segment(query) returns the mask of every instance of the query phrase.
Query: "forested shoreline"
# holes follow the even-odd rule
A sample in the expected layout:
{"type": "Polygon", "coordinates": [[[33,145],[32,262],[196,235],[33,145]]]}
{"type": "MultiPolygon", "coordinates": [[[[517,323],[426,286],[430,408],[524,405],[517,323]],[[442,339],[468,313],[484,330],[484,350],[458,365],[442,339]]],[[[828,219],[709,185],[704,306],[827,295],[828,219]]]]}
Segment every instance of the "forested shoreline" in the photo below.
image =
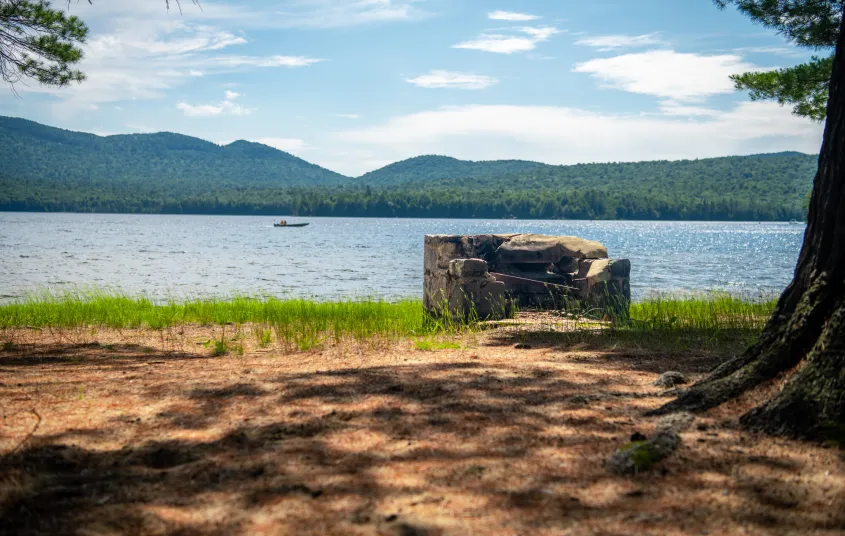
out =
{"type": "Polygon", "coordinates": [[[391,190],[346,189],[342,190],[306,189],[236,192],[226,195],[214,194],[181,199],[156,196],[109,195],[105,192],[73,193],[56,191],[54,197],[43,191],[40,198],[0,199],[0,211],[108,213],[253,215],[281,215],[335,217],[462,218],[500,219],[504,218],[533,219],[679,220],[726,221],[783,221],[804,219],[803,207],[760,203],[732,198],[703,199],[617,195],[598,190],[563,193],[550,192],[442,191],[422,192],[391,190]]]}
{"type": "Polygon", "coordinates": [[[326,216],[355,217],[676,220],[777,221],[803,219],[818,157],[794,152],[673,161],[552,165],[519,160],[465,161],[443,156],[425,155],[397,162],[358,177],[347,177],[268,146],[242,140],[224,145],[173,133],[102,136],[59,129],[17,118],[0,117],[0,211],[326,216]]]}

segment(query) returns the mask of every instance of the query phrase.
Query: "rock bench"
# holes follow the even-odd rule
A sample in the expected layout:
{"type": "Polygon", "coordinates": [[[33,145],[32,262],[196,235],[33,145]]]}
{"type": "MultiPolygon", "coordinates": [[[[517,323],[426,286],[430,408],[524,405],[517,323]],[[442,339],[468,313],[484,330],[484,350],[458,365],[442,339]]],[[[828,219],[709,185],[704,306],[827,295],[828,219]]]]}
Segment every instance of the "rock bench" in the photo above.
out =
{"type": "Polygon", "coordinates": [[[502,318],[509,315],[512,303],[524,308],[570,310],[602,310],[613,316],[627,313],[630,301],[630,261],[626,259],[609,260],[607,250],[601,243],[576,237],[529,234],[491,234],[487,235],[429,235],[425,236],[424,273],[424,303],[428,312],[435,315],[474,316],[484,319],[502,318]]]}

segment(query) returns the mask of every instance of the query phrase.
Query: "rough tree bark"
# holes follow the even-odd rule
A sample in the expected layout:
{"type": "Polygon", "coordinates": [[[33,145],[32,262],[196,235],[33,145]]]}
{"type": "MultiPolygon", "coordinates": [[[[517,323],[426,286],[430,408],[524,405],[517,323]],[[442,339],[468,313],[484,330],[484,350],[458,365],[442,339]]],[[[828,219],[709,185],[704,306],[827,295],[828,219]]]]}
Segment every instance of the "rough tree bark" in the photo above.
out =
{"type": "Polygon", "coordinates": [[[700,411],[714,407],[769,379],[798,366],[796,371],[779,394],[742,417],[741,422],[749,428],[780,435],[809,438],[829,438],[832,434],[845,441],[845,299],[845,32],[840,31],[833,68],[824,137],[814,184],[803,245],[793,279],[781,297],[758,342],[739,357],[725,363],[679,397],[651,413],[663,414],[681,410],[700,411]]]}

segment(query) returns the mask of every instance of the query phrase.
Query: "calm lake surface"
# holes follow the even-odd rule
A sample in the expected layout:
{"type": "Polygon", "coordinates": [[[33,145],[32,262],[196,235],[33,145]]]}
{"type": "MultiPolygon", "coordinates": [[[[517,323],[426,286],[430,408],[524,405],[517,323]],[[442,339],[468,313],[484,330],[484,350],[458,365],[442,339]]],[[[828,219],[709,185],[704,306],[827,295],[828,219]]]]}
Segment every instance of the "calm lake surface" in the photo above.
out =
{"type": "Polygon", "coordinates": [[[268,217],[124,215],[0,213],[0,300],[11,301],[40,288],[58,290],[92,286],[142,293],[154,298],[227,296],[233,293],[303,297],[323,299],[342,297],[405,297],[422,295],[424,234],[532,233],[574,235],[603,242],[612,257],[632,260],[632,291],[636,299],[653,292],[719,290],[756,295],[780,292],[790,281],[803,238],[804,225],[781,223],[644,222],[288,218],[290,223],[310,221],[308,228],[276,229],[268,217]]]}

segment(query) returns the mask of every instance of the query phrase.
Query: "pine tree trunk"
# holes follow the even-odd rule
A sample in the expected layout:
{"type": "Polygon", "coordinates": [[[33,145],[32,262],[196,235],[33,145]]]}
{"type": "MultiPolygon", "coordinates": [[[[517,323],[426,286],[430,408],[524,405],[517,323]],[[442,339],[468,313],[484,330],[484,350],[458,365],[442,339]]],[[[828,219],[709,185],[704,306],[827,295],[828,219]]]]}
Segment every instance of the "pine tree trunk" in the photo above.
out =
{"type": "Polygon", "coordinates": [[[702,411],[720,404],[763,382],[800,365],[783,390],[771,400],[748,413],[741,420],[747,427],[783,435],[823,438],[842,434],[845,417],[845,32],[840,32],[831,80],[825,133],[812,195],[804,241],[792,283],[785,290],[759,341],[741,356],[720,366],[709,377],[695,385],[678,398],[651,413],[662,414],[681,410],[702,411]]]}

